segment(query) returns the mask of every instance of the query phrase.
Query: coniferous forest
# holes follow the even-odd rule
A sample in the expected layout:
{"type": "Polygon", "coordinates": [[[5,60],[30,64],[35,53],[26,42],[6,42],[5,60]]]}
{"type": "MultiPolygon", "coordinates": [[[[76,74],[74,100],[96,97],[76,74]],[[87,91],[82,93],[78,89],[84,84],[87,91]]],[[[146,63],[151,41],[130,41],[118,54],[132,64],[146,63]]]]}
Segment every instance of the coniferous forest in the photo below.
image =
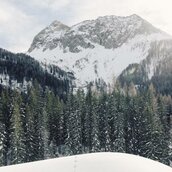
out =
{"type": "Polygon", "coordinates": [[[132,84],[122,89],[117,83],[111,91],[97,91],[89,84],[87,91],[79,90],[74,94],[70,91],[66,99],[61,98],[48,88],[43,88],[36,80],[33,85],[27,88],[26,92],[16,91],[6,87],[1,87],[0,92],[0,166],[28,162],[57,157],[84,153],[105,151],[108,152],[124,152],[144,156],[169,165],[171,158],[171,151],[170,142],[171,144],[170,128],[172,109],[172,101],[171,96],[157,94],[155,89],[152,84],[145,88],[137,88],[132,84]]]}

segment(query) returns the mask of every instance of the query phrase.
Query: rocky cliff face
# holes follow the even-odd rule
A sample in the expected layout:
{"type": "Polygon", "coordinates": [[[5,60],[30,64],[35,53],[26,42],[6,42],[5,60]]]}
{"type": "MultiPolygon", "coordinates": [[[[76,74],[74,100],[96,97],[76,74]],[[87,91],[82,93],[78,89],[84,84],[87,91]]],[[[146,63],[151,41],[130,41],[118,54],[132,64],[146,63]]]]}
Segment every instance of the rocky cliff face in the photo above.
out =
{"type": "Polygon", "coordinates": [[[44,47],[44,52],[46,49],[50,49],[50,50],[56,47],[56,41],[57,43],[62,36],[65,31],[69,30],[69,27],[65,25],[58,21],[54,21],[52,24],[44,29],[36,35],[31,46],[28,51],[31,52],[36,49],[38,49],[44,47]]]}

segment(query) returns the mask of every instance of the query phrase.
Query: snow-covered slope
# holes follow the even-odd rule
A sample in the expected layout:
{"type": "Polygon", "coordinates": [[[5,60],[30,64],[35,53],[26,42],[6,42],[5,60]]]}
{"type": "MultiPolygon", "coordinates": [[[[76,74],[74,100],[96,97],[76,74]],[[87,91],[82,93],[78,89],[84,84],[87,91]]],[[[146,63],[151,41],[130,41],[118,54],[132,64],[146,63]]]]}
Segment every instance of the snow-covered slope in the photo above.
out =
{"type": "Polygon", "coordinates": [[[58,172],[56,171],[63,172],[172,172],[172,168],[169,167],[158,162],[154,161],[144,158],[138,156],[120,153],[93,153],[95,154],[90,154],[80,155],[62,158],[53,159],[51,160],[47,160],[30,163],[23,164],[19,165],[14,165],[7,167],[1,167],[0,170],[2,172],[54,172],[58,172]]]}
{"type": "Polygon", "coordinates": [[[82,22],[71,27],[66,26],[61,23],[56,21],[42,31],[35,37],[31,46],[27,52],[38,60],[47,64],[54,64],[69,72],[73,72],[76,78],[76,82],[77,86],[82,86],[91,81],[101,78],[107,83],[112,83],[114,75],[116,78],[130,63],[139,63],[148,56],[154,42],[164,41],[172,39],[169,35],[157,29],[143,19],[136,15],[133,15],[125,17],[111,16],[100,17],[95,20],[90,20],[82,22]]]}

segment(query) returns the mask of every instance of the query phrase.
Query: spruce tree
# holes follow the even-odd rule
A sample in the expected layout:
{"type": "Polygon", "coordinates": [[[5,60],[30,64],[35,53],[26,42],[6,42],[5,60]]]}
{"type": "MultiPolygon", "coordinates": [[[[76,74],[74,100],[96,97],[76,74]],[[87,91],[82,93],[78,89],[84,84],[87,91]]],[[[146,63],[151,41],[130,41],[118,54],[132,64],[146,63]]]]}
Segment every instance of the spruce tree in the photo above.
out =
{"type": "Polygon", "coordinates": [[[26,105],[26,130],[25,134],[26,140],[25,139],[26,151],[27,156],[26,158],[26,162],[28,162],[36,160],[35,157],[34,146],[35,148],[34,137],[34,119],[32,111],[30,106],[28,105],[26,105]]]}
{"type": "Polygon", "coordinates": [[[40,127],[41,131],[41,137],[43,149],[44,153],[43,151],[43,159],[51,158],[50,157],[49,142],[49,137],[48,122],[48,117],[46,109],[46,107],[44,107],[42,111],[42,116],[40,120],[41,120],[41,127],[40,125],[41,129],[40,127]]]}
{"type": "Polygon", "coordinates": [[[6,134],[5,125],[4,110],[4,100],[5,98],[3,93],[2,92],[0,99],[0,166],[1,166],[5,165],[5,150],[7,145],[6,144],[6,134]]]}
{"type": "Polygon", "coordinates": [[[114,150],[117,152],[125,152],[126,148],[125,147],[125,138],[124,121],[125,118],[124,113],[124,101],[123,96],[120,92],[119,89],[116,94],[116,98],[117,104],[116,103],[117,108],[115,122],[114,120],[115,132],[115,139],[113,145],[114,143],[114,150]]]}
{"type": "Polygon", "coordinates": [[[92,121],[93,123],[92,119],[93,103],[93,96],[91,83],[88,88],[88,90],[86,96],[86,106],[85,119],[85,123],[84,127],[85,131],[85,145],[87,148],[87,152],[91,152],[92,146],[91,147],[92,141],[92,135],[91,137],[92,129],[92,121]]]}
{"type": "Polygon", "coordinates": [[[108,115],[107,116],[108,108],[107,110],[108,106],[107,94],[104,92],[101,97],[100,99],[99,106],[99,111],[98,109],[99,117],[99,127],[100,135],[99,135],[101,147],[104,151],[111,151],[111,142],[109,133],[111,132],[109,132],[110,128],[109,130],[108,115]]]}
{"type": "Polygon", "coordinates": [[[68,105],[66,113],[68,114],[67,131],[68,137],[66,139],[66,144],[69,150],[68,154],[72,154],[73,155],[78,154],[82,152],[81,137],[81,114],[79,109],[78,108],[78,101],[77,103],[76,99],[72,93],[70,93],[68,100],[68,105]]]}
{"type": "Polygon", "coordinates": [[[97,101],[95,97],[93,98],[93,102],[92,107],[93,105],[92,114],[92,120],[91,118],[92,122],[91,135],[91,152],[98,152],[100,151],[100,147],[99,134],[98,122],[97,109],[98,109],[97,105],[97,101]]]}
{"type": "Polygon", "coordinates": [[[18,103],[19,103],[18,100],[20,100],[21,96],[16,93],[15,94],[15,98],[12,103],[12,107],[11,122],[11,136],[10,153],[11,157],[10,160],[12,164],[14,164],[21,163],[25,161],[25,155],[26,157],[24,141],[25,140],[23,126],[22,119],[20,111],[20,107],[18,103]]]}

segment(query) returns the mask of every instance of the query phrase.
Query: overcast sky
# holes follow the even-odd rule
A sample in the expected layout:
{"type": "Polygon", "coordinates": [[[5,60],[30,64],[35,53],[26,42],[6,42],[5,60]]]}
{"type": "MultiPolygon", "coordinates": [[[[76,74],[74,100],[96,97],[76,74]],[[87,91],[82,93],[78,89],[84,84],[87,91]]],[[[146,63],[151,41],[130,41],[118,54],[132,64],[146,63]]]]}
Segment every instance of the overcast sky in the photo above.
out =
{"type": "Polygon", "coordinates": [[[133,14],[138,14],[143,18],[147,20],[157,27],[171,34],[172,36],[172,0],[0,0],[0,47],[10,50],[14,52],[22,52],[27,51],[32,41],[34,36],[41,30],[55,20],[58,20],[65,24],[70,26],[84,20],[90,19],[94,19],[100,16],[110,15],[125,16],[133,14]]]}

